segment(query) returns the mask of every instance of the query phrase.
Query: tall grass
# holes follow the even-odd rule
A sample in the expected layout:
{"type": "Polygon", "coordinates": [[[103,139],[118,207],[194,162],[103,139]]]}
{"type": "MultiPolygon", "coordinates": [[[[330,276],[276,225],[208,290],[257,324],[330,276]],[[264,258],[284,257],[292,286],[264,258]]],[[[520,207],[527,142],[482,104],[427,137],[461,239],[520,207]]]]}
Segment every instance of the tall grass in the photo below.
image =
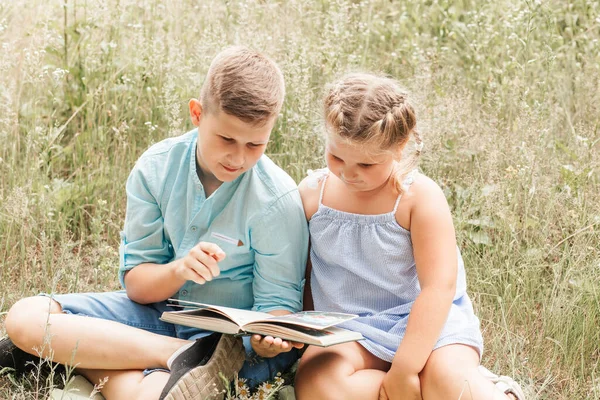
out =
{"type": "MultiPolygon", "coordinates": [[[[320,115],[320,101],[324,85],[347,70],[382,71],[401,80],[417,100],[421,128],[427,145],[421,168],[442,186],[452,207],[459,241],[466,263],[470,292],[482,321],[486,346],[483,364],[522,382],[531,399],[600,399],[600,234],[600,106],[600,4],[595,0],[476,1],[422,0],[395,2],[380,0],[259,1],[249,0],[215,2],[139,0],[0,0],[0,275],[1,311],[5,312],[19,298],[42,292],[116,290],[117,246],[125,208],[124,182],[137,157],[152,143],[192,128],[187,116],[187,99],[197,97],[211,58],[227,44],[246,44],[270,54],[284,68],[288,95],[268,150],[269,155],[299,181],[309,168],[323,166],[320,115]]],[[[0,392],[2,398],[44,398],[40,391],[4,380],[0,392]]]]}

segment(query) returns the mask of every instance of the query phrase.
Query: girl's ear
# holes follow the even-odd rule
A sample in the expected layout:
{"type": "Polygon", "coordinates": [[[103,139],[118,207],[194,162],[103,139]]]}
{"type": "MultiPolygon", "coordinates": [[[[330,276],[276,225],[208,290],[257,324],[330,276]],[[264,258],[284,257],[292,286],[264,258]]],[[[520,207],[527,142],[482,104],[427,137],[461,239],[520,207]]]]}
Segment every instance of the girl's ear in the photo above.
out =
{"type": "Polygon", "coordinates": [[[396,162],[400,162],[402,159],[402,154],[406,146],[406,143],[402,143],[404,144],[399,145],[394,149],[392,149],[392,151],[393,157],[396,162]]]}
{"type": "Polygon", "coordinates": [[[194,126],[198,126],[202,117],[203,111],[202,105],[198,99],[191,99],[189,102],[189,110],[191,119],[194,126]]]}

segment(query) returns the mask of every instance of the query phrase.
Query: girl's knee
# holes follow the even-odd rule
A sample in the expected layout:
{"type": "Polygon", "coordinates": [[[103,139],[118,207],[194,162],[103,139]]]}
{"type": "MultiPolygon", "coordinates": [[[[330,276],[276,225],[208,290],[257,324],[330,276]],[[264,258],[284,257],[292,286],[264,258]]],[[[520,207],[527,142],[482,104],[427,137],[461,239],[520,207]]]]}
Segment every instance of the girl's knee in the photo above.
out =
{"type": "Polygon", "coordinates": [[[423,370],[420,374],[422,393],[447,393],[456,391],[460,392],[465,387],[468,389],[469,382],[478,374],[477,369],[479,363],[477,353],[472,351],[471,347],[460,345],[452,345],[434,351],[429,358],[423,370]]]}
{"type": "Polygon", "coordinates": [[[294,386],[297,400],[331,400],[345,398],[339,391],[344,386],[339,383],[337,378],[330,368],[325,368],[324,364],[308,360],[303,363],[302,358],[296,374],[294,386]]]}
{"type": "Polygon", "coordinates": [[[22,299],[16,302],[10,309],[5,320],[5,328],[8,335],[15,344],[20,348],[29,347],[31,341],[32,332],[37,332],[39,327],[45,325],[49,314],[61,312],[61,307],[57,302],[47,297],[41,296],[37,296],[22,299]]]}
{"type": "Polygon", "coordinates": [[[344,398],[343,394],[337,392],[342,388],[331,381],[326,381],[323,379],[305,379],[308,377],[304,377],[299,379],[297,378],[294,386],[295,394],[297,400],[336,400],[344,398]]]}

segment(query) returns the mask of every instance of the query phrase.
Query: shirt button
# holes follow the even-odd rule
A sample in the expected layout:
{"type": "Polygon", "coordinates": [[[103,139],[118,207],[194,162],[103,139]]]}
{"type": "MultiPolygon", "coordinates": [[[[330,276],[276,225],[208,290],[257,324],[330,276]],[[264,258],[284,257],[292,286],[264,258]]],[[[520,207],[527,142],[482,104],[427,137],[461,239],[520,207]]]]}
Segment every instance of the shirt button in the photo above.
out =
{"type": "Polygon", "coordinates": [[[197,227],[196,226],[192,226],[191,229],[192,232],[196,232],[197,231],[197,227]]]}
{"type": "Polygon", "coordinates": [[[189,293],[188,292],[187,290],[183,290],[179,293],[183,296],[185,296],[189,293]]]}

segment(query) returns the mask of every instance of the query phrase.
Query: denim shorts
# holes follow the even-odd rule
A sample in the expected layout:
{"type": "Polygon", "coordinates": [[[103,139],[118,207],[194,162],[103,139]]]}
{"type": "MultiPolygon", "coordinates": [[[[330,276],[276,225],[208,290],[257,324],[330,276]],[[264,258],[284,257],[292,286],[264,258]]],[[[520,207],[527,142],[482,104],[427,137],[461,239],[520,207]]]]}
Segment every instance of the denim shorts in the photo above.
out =
{"type": "MultiPolygon", "coordinates": [[[[194,340],[208,335],[212,332],[199,329],[181,326],[162,321],[159,319],[163,311],[173,311],[173,307],[167,306],[167,301],[145,305],[139,304],[129,299],[124,290],[115,292],[93,293],[81,293],[57,295],[42,295],[52,298],[60,304],[64,313],[91,317],[114,321],[157,334],[189,340],[194,340]]],[[[240,378],[246,379],[249,386],[253,387],[264,381],[272,379],[279,373],[288,369],[298,358],[298,351],[294,348],[290,352],[282,353],[272,358],[262,358],[255,353],[250,344],[250,336],[244,336],[243,341],[246,352],[246,360],[239,374],[240,378]]],[[[166,371],[161,369],[148,369],[144,371],[145,375],[159,370],[166,371]]]]}

